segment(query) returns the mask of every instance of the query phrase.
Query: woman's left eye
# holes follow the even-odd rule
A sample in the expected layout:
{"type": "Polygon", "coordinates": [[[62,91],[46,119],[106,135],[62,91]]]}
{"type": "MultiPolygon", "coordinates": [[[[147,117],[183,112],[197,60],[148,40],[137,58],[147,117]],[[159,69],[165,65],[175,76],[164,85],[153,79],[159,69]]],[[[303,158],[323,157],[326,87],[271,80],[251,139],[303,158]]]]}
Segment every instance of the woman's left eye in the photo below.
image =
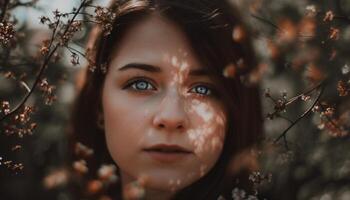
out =
{"type": "Polygon", "coordinates": [[[198,85],[194,87],[189,91],[195,93],[196,93],[200,95],[207,96],[211,95],[213,93],[212,88],[211,90],[208,86],[202,85],[198,85]]]}

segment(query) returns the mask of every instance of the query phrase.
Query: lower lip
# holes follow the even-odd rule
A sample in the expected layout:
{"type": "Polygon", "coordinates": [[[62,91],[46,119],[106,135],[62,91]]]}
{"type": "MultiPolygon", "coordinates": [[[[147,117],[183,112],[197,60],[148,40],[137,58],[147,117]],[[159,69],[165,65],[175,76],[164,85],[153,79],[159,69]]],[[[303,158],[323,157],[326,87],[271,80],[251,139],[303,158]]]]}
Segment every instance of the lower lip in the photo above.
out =
{"type": "Polygon", "coordinates": [[[151,151],[145,151],[145,153],[146,153],[153,159],[160,162],[164,162],[167,163],[179,161],[188,157],[192,154],[191,153],[179,152],[169,152],[151,151]]]}

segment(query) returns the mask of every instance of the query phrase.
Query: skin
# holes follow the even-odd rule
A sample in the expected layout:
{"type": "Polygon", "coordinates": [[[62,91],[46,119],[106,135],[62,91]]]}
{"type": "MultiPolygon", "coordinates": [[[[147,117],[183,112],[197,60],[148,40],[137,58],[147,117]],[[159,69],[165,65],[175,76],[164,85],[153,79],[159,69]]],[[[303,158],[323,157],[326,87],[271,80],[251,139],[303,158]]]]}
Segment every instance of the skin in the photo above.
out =
{"type": "Polygon", "coordinates": [[[135,192],[135,190],[130,190],[130,185],[139,186],[144,199],[168,199],[177,191],[197,181],[213,167],[221,154],[226,132],[226,115],[224,105],[215,94],[215,84],[208,75],[199,73],[195,75],[189,71],[203,71],[203,66],[193,50],[186,36],[176,24],[157,13],[155,13],[136,23],[129,29],[112,54],[112,58],[103,88],[102,101],[106,140],[109,152],[119,168],[125,197],[135,192]],[[150,157],[143,149],[152,145],[161,144],[178,144],[192,152],[178,162],[161,162],[150,157]],[[150,71],[133,67],[132,63],[155,66],[156,70],[150,71]],[[141,79],[136,77],[145,77],[141,79]]]}

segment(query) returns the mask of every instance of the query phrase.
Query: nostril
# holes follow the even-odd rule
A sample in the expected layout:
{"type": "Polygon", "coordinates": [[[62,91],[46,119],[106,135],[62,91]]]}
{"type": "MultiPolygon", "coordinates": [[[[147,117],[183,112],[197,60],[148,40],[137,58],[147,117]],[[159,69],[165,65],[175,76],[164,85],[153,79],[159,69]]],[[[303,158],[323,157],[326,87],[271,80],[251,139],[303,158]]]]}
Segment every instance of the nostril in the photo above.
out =
{"type": "Polygon", "coordinates": [[[164,124],[159,124],[158,127],[160,128],[164,128],[165,127],[164,124]]]}
{"type": "Polygon", "coordinates": [[[178,129],[182,129],[184,127],[182,125],[178,125],[177,128],[178,129]]]}

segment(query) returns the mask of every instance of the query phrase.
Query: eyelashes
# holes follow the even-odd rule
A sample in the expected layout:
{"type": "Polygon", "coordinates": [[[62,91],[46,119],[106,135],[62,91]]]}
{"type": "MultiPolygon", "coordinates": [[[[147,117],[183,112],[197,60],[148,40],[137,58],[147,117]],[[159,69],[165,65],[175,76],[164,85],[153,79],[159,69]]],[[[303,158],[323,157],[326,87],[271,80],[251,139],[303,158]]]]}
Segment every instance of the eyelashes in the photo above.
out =
{"type": "Polygon", "coordinates": [[[213,93],[212,89],[205,85],[197,85],[193,87],[193,89],[192,87],[190,91],[194,93],[196,93],[203,96],[208,96],[213,94],[213,93]]]}
{"type": "Polygon", "coordinates": [[[122,88],[124,89],[132,89],[136,91],[141,91],[152,90],[156,90],[156,88],[150,81],[140,77],[141,78],[135,78],[129,81],[128,81],[127,85],[122,88]]]}
{"type": "MultiPolygon", "coordinates": [[[[129,89],[134,91],[139,92],[156,91],[157,89],[155,85],[151,79],[144,77],[136,77],[126,82],[128,83],[121,89],[129,89]]],[[[217,96],[217,91],[211,84],[207,83],[197,83],[188,91],[202,97],[207,96],[217,96]]]]}

